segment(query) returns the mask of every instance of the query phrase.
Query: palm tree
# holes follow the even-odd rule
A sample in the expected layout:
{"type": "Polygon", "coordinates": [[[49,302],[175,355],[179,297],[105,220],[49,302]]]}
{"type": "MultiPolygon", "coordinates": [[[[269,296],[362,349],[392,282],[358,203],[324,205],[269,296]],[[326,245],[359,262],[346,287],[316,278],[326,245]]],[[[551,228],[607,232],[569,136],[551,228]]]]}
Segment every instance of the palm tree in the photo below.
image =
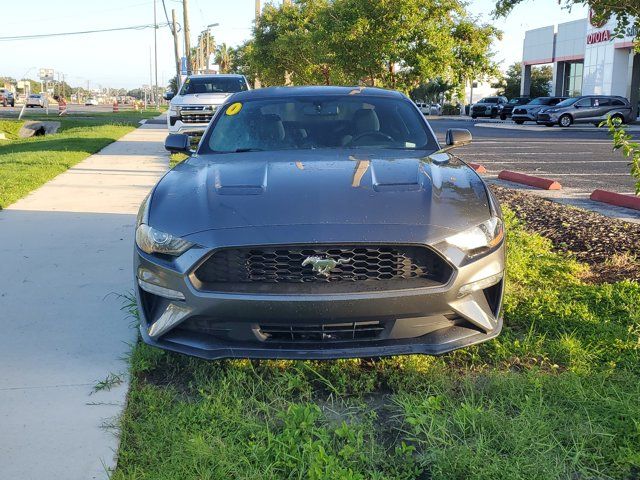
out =
{"type": "Polygon", "coordinates": [[[215,54],[216,63],[219,65],[220,73],[229,73],[232,68],[232,60],[233,50],[230,46],[229,48],[226,43],[222,43],[216,47],[216,56],[215,54]]]}

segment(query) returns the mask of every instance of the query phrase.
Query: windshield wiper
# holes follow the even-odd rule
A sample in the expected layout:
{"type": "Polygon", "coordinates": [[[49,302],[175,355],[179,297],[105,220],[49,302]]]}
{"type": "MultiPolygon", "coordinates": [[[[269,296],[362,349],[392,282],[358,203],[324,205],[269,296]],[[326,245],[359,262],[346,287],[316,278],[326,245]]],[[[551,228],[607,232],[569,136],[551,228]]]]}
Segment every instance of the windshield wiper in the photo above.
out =
{"type": "Polygon", "coordinates": [[[255,152],[256,151],[263,151],[263,149],[257,148],[239,148],[233,151],[235,152],[233,153],[255,152]]]}

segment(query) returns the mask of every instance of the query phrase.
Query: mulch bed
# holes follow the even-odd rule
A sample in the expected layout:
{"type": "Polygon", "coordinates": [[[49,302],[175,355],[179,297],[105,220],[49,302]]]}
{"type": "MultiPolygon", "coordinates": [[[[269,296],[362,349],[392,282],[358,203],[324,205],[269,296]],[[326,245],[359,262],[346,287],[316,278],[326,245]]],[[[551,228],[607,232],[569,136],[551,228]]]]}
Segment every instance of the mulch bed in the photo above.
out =
{"type": "Polygon", "coordinates": [[[512,210],[528,229],[542,235],[552,241],[556,250],[571,253],[578,260],[590,265],[592,274],[588,280],[596,282],[613,282],[625,279],[640,281],[640,225],[607,217],[597,213],[561,204],[533,195],[495,185],[491,185],[492,189],[502,204],[512,210]]]}

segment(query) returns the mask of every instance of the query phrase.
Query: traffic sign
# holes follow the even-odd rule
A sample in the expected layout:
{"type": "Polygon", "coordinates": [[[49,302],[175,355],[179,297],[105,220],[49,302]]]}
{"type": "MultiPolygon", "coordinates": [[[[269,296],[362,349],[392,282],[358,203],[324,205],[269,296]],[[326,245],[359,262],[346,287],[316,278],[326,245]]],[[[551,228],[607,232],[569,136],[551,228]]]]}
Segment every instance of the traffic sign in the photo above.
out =
{"type": "Polygon", "coordinates": [[[49,68],[40,68],[39,73],[39,78],[42,80],[53,80],[54,76],[54,70],[49,68]]]}

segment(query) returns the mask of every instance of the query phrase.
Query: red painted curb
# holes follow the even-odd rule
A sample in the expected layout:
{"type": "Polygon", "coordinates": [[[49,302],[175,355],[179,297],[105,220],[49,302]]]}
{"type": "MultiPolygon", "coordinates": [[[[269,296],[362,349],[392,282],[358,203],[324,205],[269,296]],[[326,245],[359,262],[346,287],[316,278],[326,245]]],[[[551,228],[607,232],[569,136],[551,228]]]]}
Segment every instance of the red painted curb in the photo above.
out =
{"type": "Polygon", "coordinates": [[[640,210],[640,197],[638,196],[621,194],[603,190],[595,189],[590,196],[591,200],[597,201],[627,208],[640,210]]]}
{"type": "Polygon", "coordinates": [[[468,165],[474,169],[477,173],[482,174],[487,173],[487,172],[486,168],[482,165],[475,163],[473,163],[469,162],[468,165]]]}
{"type": "Polygon", "coordinates": [[[538,177],[528,175],[516,172],[502,170],[497,177],[500,179],[523,184],[547,190],[560,190],[562,187],[560,183],[554,180],[538,177]]]}

